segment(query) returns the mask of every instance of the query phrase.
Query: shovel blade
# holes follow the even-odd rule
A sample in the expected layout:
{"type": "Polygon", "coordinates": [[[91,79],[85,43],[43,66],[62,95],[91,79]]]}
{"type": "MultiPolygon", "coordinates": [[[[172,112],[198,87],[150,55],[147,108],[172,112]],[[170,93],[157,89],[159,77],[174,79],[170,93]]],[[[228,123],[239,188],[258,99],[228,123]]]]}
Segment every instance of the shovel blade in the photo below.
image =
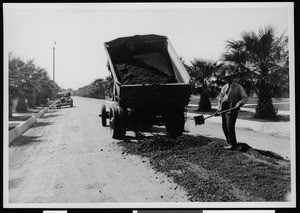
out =
{"type": "Polygon", "coordinates": [[[198,115],[200,116],[195,116],[194,115],[195,125],[200,125],[204,124],[204,116],[202,115],[198,115]]]}

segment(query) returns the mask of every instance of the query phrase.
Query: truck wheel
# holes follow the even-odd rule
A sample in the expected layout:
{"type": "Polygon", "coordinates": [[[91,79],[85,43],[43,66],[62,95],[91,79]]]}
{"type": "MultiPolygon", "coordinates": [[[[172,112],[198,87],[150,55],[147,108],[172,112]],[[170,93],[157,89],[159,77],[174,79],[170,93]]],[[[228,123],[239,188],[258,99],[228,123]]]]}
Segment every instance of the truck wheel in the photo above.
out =
{"type": "Polygon", "coordinates": [[[184,113],[184,109],[182,108],[174,108],[176,109],[169,110],[166,114],[166,128],[169,135],[174,138],[178,137],[182,134],[184,130],[185,118],[184,113]]]}
{"type": "Polygon", "coordinates": [[[107,119],[106,106],[107,105],[102,105],[101,112],[101,116],[102,126],[105,127],[107,126],[107,122],[106,124],[107,119]]]}
{"type": "Polygon", "coordinates": [[[110,129],[112,134],[112,138],[116,139],[120,139],[124,138],[126,132],[124,127],[123,118],[123,112],[122,108],[116,106],[111,108],[110,109],[110,129]]]}

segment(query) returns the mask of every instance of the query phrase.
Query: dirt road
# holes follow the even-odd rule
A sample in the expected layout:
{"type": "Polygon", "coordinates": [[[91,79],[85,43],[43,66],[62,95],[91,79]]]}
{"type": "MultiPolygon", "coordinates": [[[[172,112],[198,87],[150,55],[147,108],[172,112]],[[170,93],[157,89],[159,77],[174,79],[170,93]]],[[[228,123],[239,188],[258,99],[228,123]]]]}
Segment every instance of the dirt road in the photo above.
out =
{"type": "MultiPolygon", "coordinates": [[[[124,154],[121,147],[116,140],[111,139],[110,130],[101,126],[100,119],[97,115],[101,113],[101,100],[74,97],[74,108],[52,109],[46,114],[20,138],[12,143],[9,148],[9,203],[94,203],[129,202],[189,202],[187,193],[182,187],[173,182],[173,179],[165,174],[153,170],[147,158],[142,158],[137,155],[124,154]]],[[[288,159],[290,155],[288,138],[277,138],[270,135],[239,129],[237,134],[240,141],[258,149],[265,145],[266,150],[274,151],[288,159]]],[[[224,137],[221,131],[220,125],[208,122],[204,125],[195,127],[193,121],[189,120],[186,125],[189,134],[206,136],[211,140],[222,141],[224,137]]],[[[163,129],[157,131],[163,134],[163,129]]]]}
{"type": "Polygon", "coordinates": [[[74,108],[52,109],[46,114],[20,138],[12,143],[9,148],[9,203],[81,203],[104,202],[165,202],[188,201],[185,192],[168,177],[151,169],[148,164],[146,159],[142,159],[136,156],[123,156],[120,148],[111,137],[109,128],[102,127],[98,116],[101,112],[100,100],[80,98],[74,97],[74,108]]]}

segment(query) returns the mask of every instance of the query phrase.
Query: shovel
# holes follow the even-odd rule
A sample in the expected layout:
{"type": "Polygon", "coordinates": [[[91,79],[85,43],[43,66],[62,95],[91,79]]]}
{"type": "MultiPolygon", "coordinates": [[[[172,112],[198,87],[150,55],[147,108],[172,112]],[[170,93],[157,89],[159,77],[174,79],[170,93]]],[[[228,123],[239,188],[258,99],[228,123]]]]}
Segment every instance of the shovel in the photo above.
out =
{"type": "Polygon", "coordinates": [[[194,115],[195,125],[201,125],[205,123],[205,119],[207,119],[211,117],[218,116],[216,115],[222,114],[235,109],[237,109],[240,107],[235,107],[222,111],[218,112],[205,118],[204,117],[203,115],[195,116],[194,115]]]}

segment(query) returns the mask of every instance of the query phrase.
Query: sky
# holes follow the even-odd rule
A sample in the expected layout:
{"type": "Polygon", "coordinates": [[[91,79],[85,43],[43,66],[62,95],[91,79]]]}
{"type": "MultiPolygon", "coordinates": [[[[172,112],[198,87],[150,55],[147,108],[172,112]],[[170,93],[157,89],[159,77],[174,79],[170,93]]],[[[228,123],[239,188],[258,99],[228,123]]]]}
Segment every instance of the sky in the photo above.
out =
{"type": "Polygon", "coordinates": [[[11,51],[15,57],[21,57],[25,61],[34,59],[35,64],[46,69],[51,79],[53,79],[53,67],[55,67],[55,82],[60,86],[66,89],[71,88],[75,90],[91,83],[98,78],[104,78],[109,75],[106,65],[107,58],[103,43],[120,37],[149,34],[155,34],[167,36],[178,54],[188,63],[195,58],[200,58],[217,61],[225,50],[225,40],[240,40],[242,31],[257,31],[261,28],[270,25],[275,28],[278,36],[284,33],[288,35],[293,33],[292,25],[293,21],[292,7],[291,3],[164,3],[123,3],[105,3],[33,3],[7,3],[3,5],[4,23],[4,55],[8,56],[11,51]],[[52,56],[55,51],[55,58],[52,56]]]}

